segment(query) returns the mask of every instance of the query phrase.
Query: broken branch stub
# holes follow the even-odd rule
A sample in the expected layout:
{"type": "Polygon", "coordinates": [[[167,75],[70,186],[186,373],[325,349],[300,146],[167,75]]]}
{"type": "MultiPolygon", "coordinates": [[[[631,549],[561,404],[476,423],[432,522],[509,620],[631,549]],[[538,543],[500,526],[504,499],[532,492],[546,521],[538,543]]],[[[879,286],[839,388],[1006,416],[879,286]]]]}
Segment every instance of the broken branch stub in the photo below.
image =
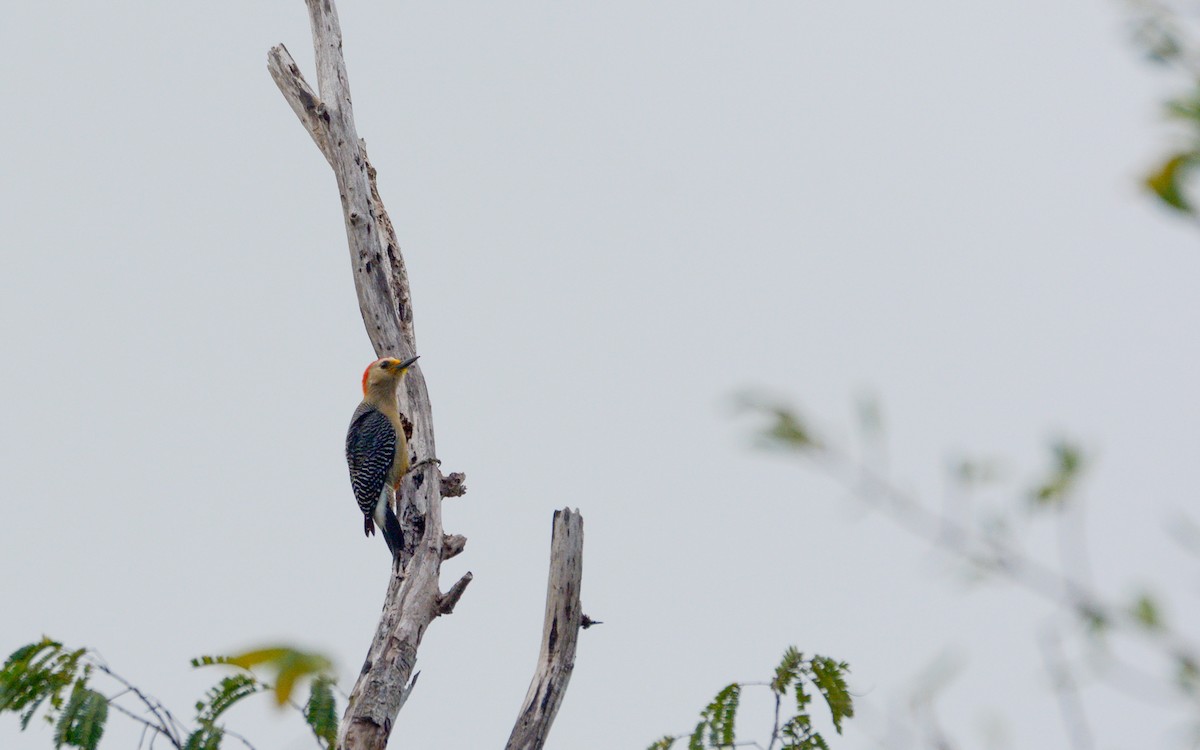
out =
{"type": "Polygon", "coordinates": [[[540,750],[544,745],[551,726],[560,707],[573,670],[578,636],[583,618],[580,596],[582,574],[583,520],[578,512],[567,508],[554,512],[550,567],[542,642],[536,669],[523,705],[505,750],[540,750]]]}

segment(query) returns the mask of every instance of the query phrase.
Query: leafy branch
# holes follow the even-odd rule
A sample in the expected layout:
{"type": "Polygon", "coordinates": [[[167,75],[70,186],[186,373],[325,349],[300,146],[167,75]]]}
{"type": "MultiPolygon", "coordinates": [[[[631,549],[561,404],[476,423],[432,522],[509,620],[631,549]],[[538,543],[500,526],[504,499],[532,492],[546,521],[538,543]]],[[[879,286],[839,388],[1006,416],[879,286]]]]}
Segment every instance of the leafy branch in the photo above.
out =
{"type": "Polygon", "coordinates": [[[701,712],[699,722],[690,734],[665,736],[650,745],[648,750],[671,750],[677,741],[687,739],[687,750],[721,750],[738,747],[763,747],[756,741],[739,741],[736,736],[736,720],[743,690],[748,687],[769,687],[775,702],[774,721],[767,750],[829,750],[826,741],[813,725],[809,707],[815,694],[821,695],[830,712],[835,730],[841,735],[843,720],[854,715],[853,702],[845,678],[849,670],[847,663],[816,655],[808,659],[794,647],[789,646],[769,683],[732,683],[723,688],[701,712]],[[786,719],[782,717],[785,700],[790,702],[792,715],[786,719]]]}
{"type": "Polygon", "coordinates": [[[93,650],[68,648],[47,637],[13,651],[0,670],[0,713],[17,713],[22,732],[39,711],[53,730],[54,748],[70,747],[95,750],[102,738],[111,709],[144,726],[139,748],[149,735],[151,744],[160,737],[177,750],[219,750],[227,737],[255,750],[249,740],[218,721],[229,709],[247,697],[262,692],[273,692],[276,704],[295,707],[312,731],[319,747],[330,750],[336,746],[338,719],[329,662],[324,657],[287,647],[261,649],[234,656],[206,656],[191,660],[194,667],[225,665],[241,671],[221,679],[197,701],[194,728],[187,727],[159,702],[113,671],[93,650]],[[290,701],[298,681],[311,677],[308,702],[302,707],[290,701]],[[118,688],[108,696],[90,686],[97,674],[118,688]],[[274,673],[273,685],[257,677],[251,668],[264,668],[274,673]],[[130,699],[141,705],[139,710],[126,704],[130,699]]]}
{"type": "MultiPolygon", "coordinates": [[[[1200,649],[1192,639],[1171,625],[1155,596],[1142,592],[1127,601],[1113,600],[1091,585],[1080,539],[1072,550],[1066,525],[1060,529],[1061,569],[1033,557],[1018,544],[1010,517],[1003,514],[981,523],[962,518],[962,512],[937,511],[898,487],[867,461],[856,459],[850,452],[821,438],[799,411],[786,403],[747,394],[739,400],[742,408],[763,420],[754,434],[757,445],[805,460],[904,531],[970,564],[976,571],[998,577],[1046,601],[1071,617],[1093,647],[1092,655],[1104,658],[1092,665],[1098,677],[1118,689],[1128,690],[1129,677],[1148,678],[1184,700],[1194,712],[1193,721],[1200,722],[1200,713],[1194,699],[1200,695],[1200,649]],[[1148,645],[1169,667],[1167,675],[1146,675],[1140,667],[1122,663],[1104,636],[1118,632],[1148,645]]],[[[1026,509],[1063,518],[1063,510],[1077,506],[1076,496],[1088,464],[1086,452],[1075,442],[1059,438],[1050,444],[1048,467],[1024,491],[1026,509]]],[[[1077,693],[1076,668],[1061,657],[1056,632],[1042,635],[1045,662],[1056,686],[1065,723],[1076,748],[1092,747],[1077,693]]],[[[987,461],[961,461],[951,473],[957,489],[964,496],[975,487],[995,482],[999,475],[987,461]]],[[[878,441],[878,415],[862,424],[865,437],[878,441]]]]}
{"type": "Polygon", "coordinates": [[[1149,60],[1175,73],[1184,80],[1185,92],[1166,103],[1165,111],[1168,117],[1182,126],[1182,142],[1145,177],[1144,184],[1165,206],[1191,218],[1200,220],[1194,197],[1189,195],[1200,161],[1200,46],[1195,42],[1196,30],[1188,19],[1193,14],[1170,0],[1129,0],[1133,10],[1132,29],[1134,42],[1149,60]]]}

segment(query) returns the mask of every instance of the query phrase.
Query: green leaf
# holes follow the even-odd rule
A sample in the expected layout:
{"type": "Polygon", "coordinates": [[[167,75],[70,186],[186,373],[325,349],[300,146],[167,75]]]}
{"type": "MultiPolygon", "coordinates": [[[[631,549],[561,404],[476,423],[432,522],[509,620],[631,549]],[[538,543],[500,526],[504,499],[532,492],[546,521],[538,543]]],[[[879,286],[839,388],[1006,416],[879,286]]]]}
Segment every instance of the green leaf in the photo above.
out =
{"type": "Polygon", "coordinates": [[[1182,183],[1187,173],[1200,159],[1200,154],[1196,151],[1187,151],[1176,154],[1168,159],[1145,179],[1144,183],[1159,199],[1172,208],[1191,215],[1194,211],[1184,192],[1182,183]]]}
{"type": "MultiPolygon", "coordinates": [[[[44,637],[40,642],[21,647],[11,655],[0,671],[0,712],[7,710],[20,713],[20,724],[23,731],[43,702],[50,701],[50,712],[60,709],[65,703],[62,693],[76,680],[80,660],[87,650],[65,651],[61,643],[44,637]]],[[[46,717],[53,724],[53,716],[46,717]]]]}
{"type": "MultiPolygon", "coordinates": [[[[10,655],[5,663],[4,672],[8,671],[10,665],[20,663],[28,664],[34,657],[42,651],[47,649],[58,650],[62,648],[62,644],[47,637],[43,637],[41,641],[28,644],[19,648],[10,655]]],[[[4,674],[0,674],[1,680],[4,674]]]]}
{"type": "Polygon", "coordinates": [[[806,745],[802,750],[830,750],[828,745],[821,735],[817,732],[813,732],[806,745]]]}
{"type": "Polygon", "coordinates": [[[796,700],[796,708],[798,716],[802,716],[807,718],[808,704],[812,702],[812,697],[805,689],[803,681],[797,680],[794,684],[794,689],[796,700]]]}
{"type": "Polygon", "coordinates": [[[710,740],[714,745],[721,746],[733,745],[735,738],[735,731],[736,713],[740,697],[740,685],[735,683],[728,686],[718,694],[714,702],[718,709],[714,713],[710,736],[710,740]]]}
{"type": "Polygon", "coordinates": [[[800,449],[814,446],[815,442],[807,426],[799,415],[784,409],[776,409],[771,411],[775,419],[774,424],[764,432],[764,437],[779,445],[800,449]]]}
{"type": "Polygon", "coordinates": [[[243,674],[236,674],[223,679],[207,692],[204,698],[196,704],[197,712],[197,721],[202,724],[212,724],[228,709],[242,699],[254,694],[264,687],[253,675],[243,674]]]}
{"type": "Polygon", "coordinates": [[[1058,440],[1052,444],[1051,449],[1053,465],[1048,477],[1035,488],[1032,494],[1033,503],[1037,506],[1062,506],[1074,489],[1085,465],[1082,452],[1078,446],[1066,440],[1058,440]]]}
{"type": "Polygon", "coordinates": [[[336,707],[336,702],[332,689],[332,679],[327,676],[321,676],[314,680],[311,687],[309,699],[304,710],[305,719],[313,731],[317,738],[324,741],[324,745],[327,749],[332,750],[336,746],[339,723],[336,707]]]}
{"type": "Polygon", "coordinates": [[[1157,630],[1162,629],[1164,624],[1159,606],[1149,594],[1141,594],[1130,607],[1130,614],[1136,621],[1148,630],[1157,630]]]}
{"type": "Polygon", "coordinates": [[[814,750],[818,748],[829,749],[820,735],[812,729],[810,717],[804,712],[790,718],[781,728],[780,734],[783,739],[782,750],[814,750]]]}
{"type": "Polygon", "coordinates": [[[56,748],[67,746],[95,750],[103,734],[108,711],[108,701],[103,695],[86,687],[85,680],[80,678],[75,684],[70,696],[57,721],[54,738],[56,748]]]}
{"type": "Polygon", "coordinates": [[[228,656],[218,656],[204,655],[190,660],[191,666],[195,668],[221,664],[228,664],[230,659],[228,656]]]}
{"type": "Polygon", "coordinates": [[[738,405],[740,409],[755,412],[761,414],[770,420],[770,424],[759,432],[758,438],[765,446],[790,450],[807,450],[821,447],[801,416],[789,406],[763,398],[752,393],[745,393],[738,397],[738,405]]]}
{"type": "Polygon", "coordinates": [[[771,690],[778,695],[785,694],[792,683],[800,678],[801,670],[804,665],[803,654],[794,647],[788,647],[780,663],[775,670],[775,675],[770,684],[771,690]]]}
{"type": "Polygon", "coordinates": [[[814,656],[811,663],[814,683],[824,698],[830,710],[836,731],[841,735],[843,719],[853,717],[854,713],[852,698],[848,690],[845,675],[850,670],[846,662],[837,662],[827,657],[814,656]]]}
{"type": "MultiPolygon", "coordinates": [[[[795,698],[795,713],[780,726],[778,735],[771,738],[771,746],[783,739],[781,750],[829,750],[825,740],[813,727],[809,709],[815,695],[807,688],[810,683],[822,696],[830,710],[836,730],[841,733],[844,719],[854,716],[852,698],[845,679],[850,669],[846,663],[820,656],[807,660],[797,648],[788,647],[768,684],[773,694],[778,697],[793,691],[795,698]]],[[[688,738],[687,750],[719,750],[737,745],[736,720],[743,685],[733,682],[720,691],[701,713],[699,721],[688,738]]],[[[680,737],[664,736],[647,750],[669,750],[680,737]]]]}
{"type": "Polygon", "coordinates": [[[289,647],[271,647],[249,651],[238,655],[224,657],[200,657],[192,660],[193,666],[206,666],[216,664],[226,664],[248,670],[254,667],[266,667],[275,671],[274,694],[277,705],[282,706],[290,700],[296,682],[303,677],[316,676],[327,673],[331,668],[329,660],[318,654],[303,651],[289,647]]]}
{"type": "Polygon", "coordinates": [[[701,718],[689,740],[689,750],[704,750],[709,747],[718,748],[730,746],[735,742],[735,724],[737,708],[739,703],[741,686],[736,683],[732,683],[721,690],[712,701],[701,713],[701,718]]]}
{"type": "Polygon", "coordinates": [[[19,711],[35,701],[39,703],[45,699],[51,672],[47,669],[46,662],[62,649],[60,643],[44,638],[41,642],[32,643],[17,649],[8,658],[0,671],[0,711],[19,711]],[[38,659],[42,652],[47,650],[51,652],[38,659]]]}
{"type": "Polygon", "coordinates": [[[183,750],[219,750],[224,733],[221,728],[211,725],[204,725],[190,735],[184,745],[183,750]]]}
{"type": "Polygon", "coordinates": [[[222,663],[231,664],[245,669],[249,669],[255,666],[278,662],[286,658],[292,650],[285,647],[272,647],[263,649],[254,650],[235,656],[226,657],[222,663]]]}

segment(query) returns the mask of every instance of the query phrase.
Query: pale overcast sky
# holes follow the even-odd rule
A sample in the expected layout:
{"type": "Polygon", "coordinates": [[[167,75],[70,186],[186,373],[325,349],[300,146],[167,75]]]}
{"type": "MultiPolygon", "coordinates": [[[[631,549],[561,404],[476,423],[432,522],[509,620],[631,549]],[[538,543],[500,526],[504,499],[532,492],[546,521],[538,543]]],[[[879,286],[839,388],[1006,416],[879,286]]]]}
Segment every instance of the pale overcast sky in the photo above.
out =
{"type": "MultiPolygon", "coordinates": [[[[855,397],[873,392],[883,405],[896,482],[940,503],[948,460],[962,454],[1003,457],[1017,492],[1041,467],[1052,435],[1077,435],[1096,460],[1085,488],[1095,572],[1105,592],[1123,599],[1147,583],[1170,595],[1173,616],[1196,622],[1196,563],[1166,540],[1165,523],[1196,506],[1200,374],[1197,230],[1163,213],[1138,190],[1139,176],[1170,144],[1159,108],[1172,83],[1131,49],[1121,6],[1105,2],[767,2],[342,2],[340,8],[359,131],[367,140],[410,268],[419,343],[445,469],[467,472],[469,495],[445,503],[446,530],[468,536],[466,553],[446,565],[446,586],[469,568],[476,578],[453,616],[432,625],[418,657],[421,679],[392,736],[395,747],[501,747],[521,705],[539,644],[552,509],[578,506],[586,521],[584,611],[606,624],[582,634],[576,668],[550,747],[583,750],[643,748],[662,733],[689,731],[698,710],[728,680],[764,678],[789,644],[850,661],[861,714],[833,748],[908,747],[894,725],[923,671],[946,652],[963,664],[939,702],[947,727],[964,747],[1064,747],[1066,742],[1034,638],[1051,610],[1002,586],[967,587],[959,569],[856,505],[811,470],[757,453],[728,405],[737,390],[756,385],[792,396],[837,440],[853,436],[855,397]]],[[[373,632],[389,569],[383,541],[363,538],[341,452],[370,349],[358,314],[333,176],[266,73],[266,49],[284,41],[313,81],[307,15],[301,2],[79,2],[11,3],[0,26],[0,204],[4,218],[0,302],[4,520],[0,522],[0,651],[47,635],[99,649],[118,670],[183,714],[219,673],[189,669],[189,657],[284,640],[330,653],[348,691],[373,632]]],[[[1103,749],[1166,743],[1168,713],[1100,685],[1084,696],[1103,749]]],[[[303,724],[259,700],[229,715],[260,749],[312,747],[303,724]]],[[[0,719],[4,750],[46,749],[51,733],[0,719]]],[[[765,738],[769,713],[762,703],[743,716],[747,738],[765,738]]],[[[137,731],[114,715],[108,748],[134,747],[137,731]]]]}

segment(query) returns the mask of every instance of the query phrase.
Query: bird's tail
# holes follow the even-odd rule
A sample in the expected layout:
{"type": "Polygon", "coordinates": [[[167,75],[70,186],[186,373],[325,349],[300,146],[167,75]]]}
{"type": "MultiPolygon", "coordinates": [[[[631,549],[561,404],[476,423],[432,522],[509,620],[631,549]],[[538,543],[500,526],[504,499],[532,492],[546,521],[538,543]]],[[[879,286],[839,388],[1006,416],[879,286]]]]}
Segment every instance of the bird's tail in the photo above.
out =
{"type": "Polygon", "coordinates": [[[399,556],[403,546],[403,532],[397,517],[389,504],[385,512],[385,521],[381,531],[391,553],[394,558],[399,556]]]}

